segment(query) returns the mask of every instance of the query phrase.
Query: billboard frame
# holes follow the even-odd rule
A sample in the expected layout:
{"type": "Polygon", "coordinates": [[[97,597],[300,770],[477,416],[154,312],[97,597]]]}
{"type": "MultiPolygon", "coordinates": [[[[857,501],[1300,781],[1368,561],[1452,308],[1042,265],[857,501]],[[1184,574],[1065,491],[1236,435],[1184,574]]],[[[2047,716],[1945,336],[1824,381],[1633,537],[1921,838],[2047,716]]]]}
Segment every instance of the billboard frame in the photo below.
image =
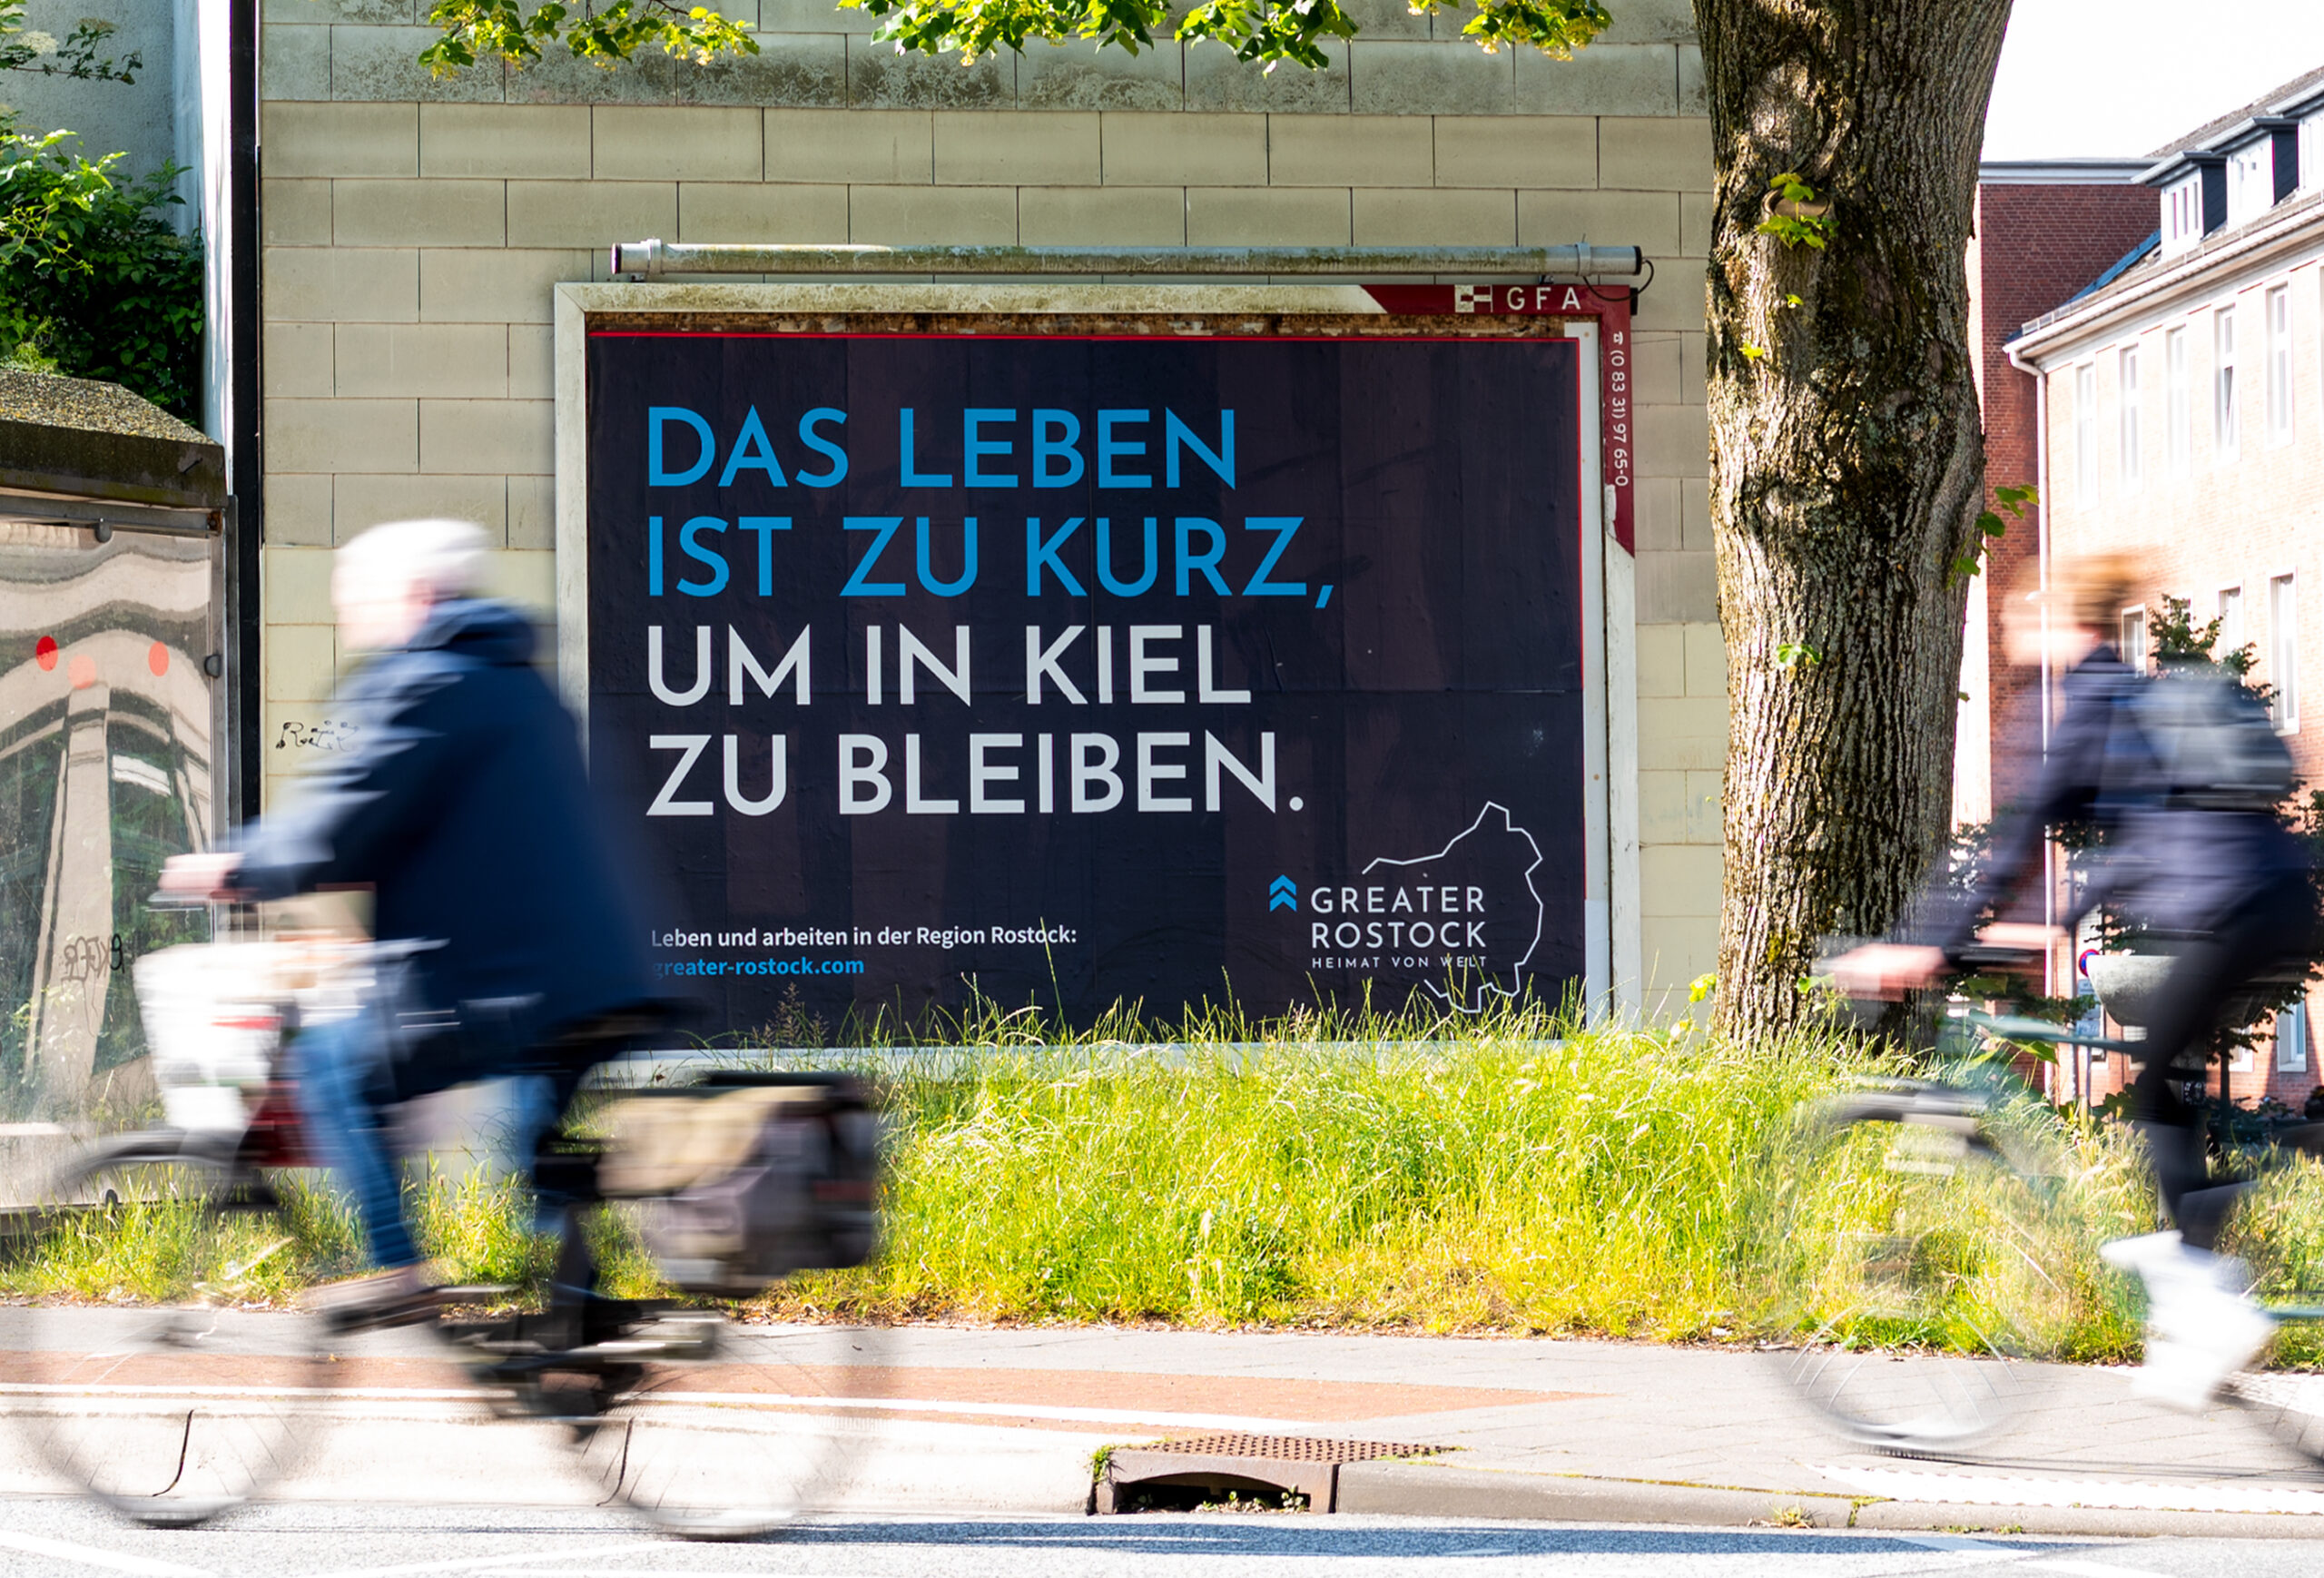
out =
{"type": "Polygon", "coordinates": [[[843,332],[857,316],[922,315],[968,318],[1104,315],[1183,319],[1241,315],[1379,318],[1418,327],[1449,319],[1558,320],[1599,376],[1579,380],[1583,686],[1584,692],[1585,997],[1593,1017],[1637,1013],[1644,979],[1637,795],[1638,757],[1630,314],[1630,289],[1536,281],[1492,283],[561,283],[555,288],[554,321],[556,657],[558,680],[567,703],[586,725],[589,668],[587,340],[590,330],[635,319],[701,318],[704,333],[753,319],[813,317],[818,333],[843,332]]]}

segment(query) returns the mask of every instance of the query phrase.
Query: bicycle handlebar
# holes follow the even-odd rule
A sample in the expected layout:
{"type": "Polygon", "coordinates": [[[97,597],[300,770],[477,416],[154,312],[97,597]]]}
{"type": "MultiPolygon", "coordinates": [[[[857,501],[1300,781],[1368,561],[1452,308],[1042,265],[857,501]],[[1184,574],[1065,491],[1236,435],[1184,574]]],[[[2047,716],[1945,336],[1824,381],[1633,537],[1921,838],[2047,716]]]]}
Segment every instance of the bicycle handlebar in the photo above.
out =
{"type": "Polygon", "coordinates": [[[157,891],[146,896],[144,906],[150,910],[166,912],[207,910],[213,901],[205,896],[173,893],[157,891]]]}
{"type": "Polygon", "coordinates": [[[2137,1055],[2149,1049],[2146,1042],[2077,1033],[2072,1026],[2019,1016],[1992,1014],[1973,1010],[1961,1016],[1964,1021],[1997,1038],[2012,1041],[2078,1046],[2137,1055]]]}

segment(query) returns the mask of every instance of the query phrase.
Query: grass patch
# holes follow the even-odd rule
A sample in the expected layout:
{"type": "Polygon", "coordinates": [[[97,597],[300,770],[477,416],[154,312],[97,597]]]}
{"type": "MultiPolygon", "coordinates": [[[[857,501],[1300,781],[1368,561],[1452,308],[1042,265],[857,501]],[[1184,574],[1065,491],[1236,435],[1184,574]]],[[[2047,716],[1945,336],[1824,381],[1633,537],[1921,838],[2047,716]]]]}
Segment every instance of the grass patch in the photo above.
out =
{"type": "MultiPolygon", "coordinates": [[[[1075,1037],[1025,1014],[983,1011],[917,1039],[924,1056],[865,1063],[891,1118],[892,1158],[882,1254],[858,1270],[802,1277],[749,1307],[764,1317],[1265,1325],[1729,1341],[1795,1335],[1793,1307],[1765,1276],[1778,1196],[1802,1175],[1790,1122],[1798,1103],[1900,1066],[1837,1036],[1745,1047],[1684,1031],[1579,1030],[1555,1011],[1523,1006],[1481,1017],[1305,1015],[1264,1023],[1220,1014],[1160,1031],[1122,1018],[1075,1037]]],[[[2091,1359],[2133,1355],[2138,1326],[2127,1286],[2095,1261],[2097,1242],[2152,1225],[2154,1203],[2123,1131],[2027,1104],[2020,1118],[2055,1174],[2037,1236],[2005,1244],[1990,1222],[1964,1218],[1962,1277],[1977,1298],[2024,1297],[2022,1266],[2038,1267],[2043,1327],[2056,1352],[2091,1359]]],[[[164,1205],[119,1208],[66,1223],[0,1275],[5,1293],[100,1299],[164,1297],[222,1254],[187,1246],[192,1213],[164,1205]]],[[[423,1247],[459,1279],[539,1290],[552,1250],[507,1179],[419,1171],[407,1185],[423,1247]]],[[[1814,1243],[1787,1256],[1827,1311],[1858,1296],[1847,1252],[1894,1179],[1869,1151],[1815,1173],[1814,1243]]],[[[361,1267],[352,1218],[323,1190],[293,1187],[282,1216],[289,1239],[250,1280],[264,1299],[361,1267]]],[[[2306,1239],[2274,1232],[2275,1221],[2324,1222],[2324,1169],[2273,1174],[2260,1191],[2271,1228],[2263,1271],[2293,1281],[2324,1267],[2324,1226],[2306,1239]]],[[[612,1291],[635,1297],[659,1291],[652,1262],[617,1214],[595,1228],[612,1291]]],[[[1945,1344],[1947,1331],[1866,1328],[1865,1341],[1945,1344]]],[[[828,1068],[844,1058],[802,1052],[783,1060],[828,1068]]]]}
{"type": "MultiPolygon", "coordinates": [[[[1608,1029],[1577,1032],[1553,1014],[1521,1009],[1476,1020],[1398,1025],[1393,1036],[1364,1021],[1246,1026],[1180,1043],[1167,1059],[1087,1040],[1016,1047],[988,1027],[985,1050],[886,1081],[896,1136],[885,1253],[872,1267],[799,1279],[761,1303],[768,1315],[1307,1326],[1720,1341],[1782,1335],[1780,1304],[1762,1275],[1773,1199],[1798,1164],[1787,1140],[1797,1105],[1867,1075],[1899,1072],[1896,1063],[1835,1037],[1750,1048],[1688,1033],[1608,1029]]],[[[2072,1160],[2040,1253],[2070,1268],[2046,1319],[2064,1352],[2112,1357],[2137,1337],[2120,1283],[2095,1262],[2096,1243],[2152,1222],[2152,1198],[2120,1139],[2031,1103],[2029,1116],[2072,1160]]],[[[1824,1178],[1836,1203],[1818,1227],[1839,1245],[1882,1182],[1877,1157],[1865,1156],[1854,1175],[1824,1178]]]]}

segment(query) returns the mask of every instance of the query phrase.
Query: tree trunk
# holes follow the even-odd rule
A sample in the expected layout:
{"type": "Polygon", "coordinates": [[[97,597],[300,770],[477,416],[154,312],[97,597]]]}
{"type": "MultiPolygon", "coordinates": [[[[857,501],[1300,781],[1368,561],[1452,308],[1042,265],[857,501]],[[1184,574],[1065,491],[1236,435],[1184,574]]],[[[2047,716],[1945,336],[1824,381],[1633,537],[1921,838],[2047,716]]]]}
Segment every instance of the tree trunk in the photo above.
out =
{"type": "Polygon", "coordinates": [[[1953,567],[1971,550],[1983,494],[1982,434],[1968,334],[1965,266],[1983,124],[2010,0],[1696,0],[1718,177],[1708,288],[1711,505],[1730,679],[1718,1019],[1727,1031],[1764,1034],[1797,1023],[1807,1003],[1797,987],[1826,936],[1887,932],[1904,916],[1947,834],[1966,577],[1953,567]],[[1773,176],[1796,172],[1829,207],[1832,232],[1823,251],[1762,233],[1773,176]]]}

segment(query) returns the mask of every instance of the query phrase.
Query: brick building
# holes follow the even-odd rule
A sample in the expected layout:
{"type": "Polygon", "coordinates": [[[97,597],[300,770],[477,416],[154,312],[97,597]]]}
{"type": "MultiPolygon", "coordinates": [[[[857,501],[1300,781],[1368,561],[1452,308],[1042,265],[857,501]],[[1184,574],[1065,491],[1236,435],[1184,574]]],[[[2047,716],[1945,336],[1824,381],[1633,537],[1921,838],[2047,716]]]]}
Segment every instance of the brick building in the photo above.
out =
{"type": "MultiPolygon", "coordinates": [[[[2275,688],[2278,725],[2305,781],[2324,784],[2324,742],[2309,705],[2324,632],[2317,585],[2324,546],[2324,71],[2315,71],[2159,152],[2140,177],[2155,239],[2084,292],[2024,324],[2007,354],[2034,383],[2042,508],[2037,548],[2043,557],[2126,547],[2144,553],[2155,576],[2141,603],[2185,598],[2198,620],[2221,619],[2223,647],[2253,646],[2257,679],[2275,688]]],[[[2303,1005],[2278,1018],[2274,1044],[2230,1071],[2230,1093],[2240,1101],[2270,1095],[2298,1106],[2317,1085],[2303,1005]]],[[[2146,652],[2146,612],[2137,605],[2122,611],[2121,644],[2134,660],[2146,652]]],[[[2122,1084],[2120,1062],[2090,1070],[2086,1090],[2098,1098],[2122,1084]]]]}
{"type": "MultiPolygon", "coordinates": [[[[2154,231],[2153,195],[2137,182],[2149,162],[2065,159],[1986,163],[1981,166],[1975,226],[1968,253],[1971,328],[1985,443],[1989,508],[1998,509],[1990,490],[2032,483],[2038,474],[2036,389],[2033,379],[2011,364],[2008,348],[2023,324],[2085,290],[2154,231]]],[[[2038,678],[1997,661],[2004,601],[2038,584],[2038,507],[1992,547],[1985,574],[1973,581],[1955,763],[1955,821],[1982,824],[2021,794],[2024,757],[1993,746],[2038,729],[2038,678]]]]}

